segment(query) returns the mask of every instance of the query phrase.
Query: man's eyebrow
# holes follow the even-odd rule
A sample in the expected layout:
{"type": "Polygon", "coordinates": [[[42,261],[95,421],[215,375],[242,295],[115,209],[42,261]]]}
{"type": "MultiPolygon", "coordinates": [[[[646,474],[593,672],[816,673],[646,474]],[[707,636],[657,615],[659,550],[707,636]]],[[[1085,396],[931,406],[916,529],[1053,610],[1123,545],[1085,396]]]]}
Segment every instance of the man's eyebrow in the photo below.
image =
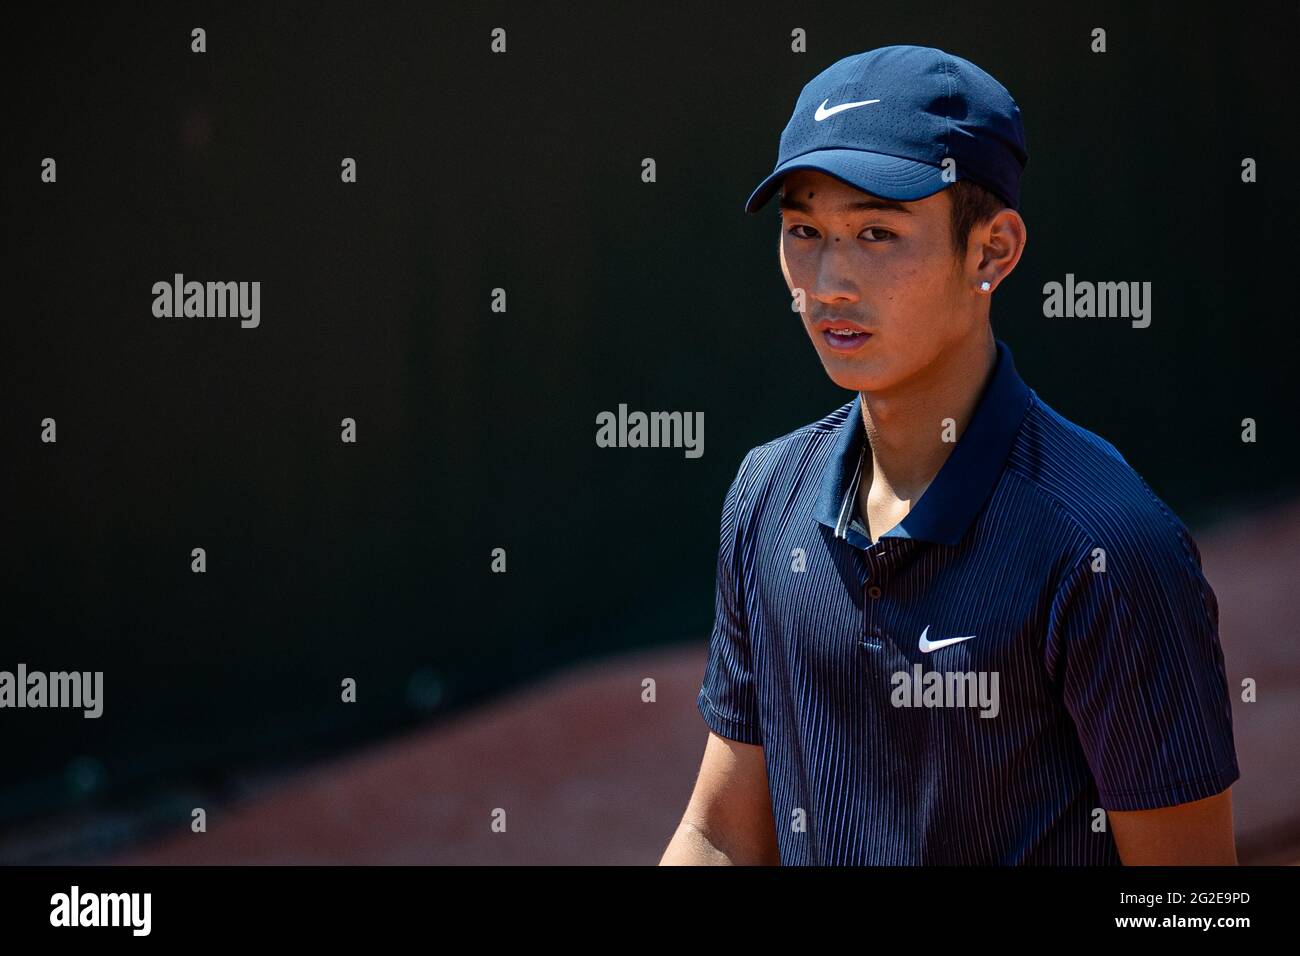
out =
{"type": "MultiPolygon", "coordinates": [[[[832,210],[832,214],[838,214],[872,210],[882,210],[899,212],[910,215],[912,211],[897,201],[876,197],[866,199],[847,202],[832,210]]],[[[789,209],[809,214],[813,213],[811,208],[800,200],[781,194],[779,198],[779,209],[789,209]]]]}

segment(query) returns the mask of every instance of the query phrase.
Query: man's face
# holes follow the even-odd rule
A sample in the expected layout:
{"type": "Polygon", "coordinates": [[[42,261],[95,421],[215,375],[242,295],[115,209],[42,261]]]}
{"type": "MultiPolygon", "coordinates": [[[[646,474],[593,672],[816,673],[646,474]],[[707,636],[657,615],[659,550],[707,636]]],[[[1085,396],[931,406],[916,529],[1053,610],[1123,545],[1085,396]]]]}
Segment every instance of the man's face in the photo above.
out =
{"type": "Polygon", "coordinates": [[[878,199],[815,170],[796,170],[783,178],[780,260],[790,290],[805,289],[804,325],[830,378],[842,388],[879,393],[905,381],[932,362],[948,345],[972,333],[983,319],[963,263],[955,256],[950,237],[950,200],[946,189],[919,201],[899,203],[878,199]],[[871,334],[839,339],[826,329],[852,325],[871,334]]]}

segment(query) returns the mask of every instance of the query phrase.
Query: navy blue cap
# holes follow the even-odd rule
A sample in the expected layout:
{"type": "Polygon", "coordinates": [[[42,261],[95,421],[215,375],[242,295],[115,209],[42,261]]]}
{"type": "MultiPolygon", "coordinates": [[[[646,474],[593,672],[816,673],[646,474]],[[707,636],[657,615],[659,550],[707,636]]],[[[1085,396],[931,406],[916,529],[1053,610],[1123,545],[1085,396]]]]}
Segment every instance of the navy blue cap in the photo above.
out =
{"type": "Polygon", "coordinates": [[[776,168],[758,185],[745,204],[746,213],[756,213],[777,189],[784,174],[797,169],[814,169],[827,173],[856,188],[887,199],[911,201],[929,196],[951,184],[943,178],[942,160],[952,157],[956,179],[968,179],[988,188],[1012,208],[1019,209],[1019,180],[1028,158],[1019,108],[1005,87],[978,66],[936,48],[895,45],[843,58],[812,79],[803,89],[781,138],[776,168]]]}

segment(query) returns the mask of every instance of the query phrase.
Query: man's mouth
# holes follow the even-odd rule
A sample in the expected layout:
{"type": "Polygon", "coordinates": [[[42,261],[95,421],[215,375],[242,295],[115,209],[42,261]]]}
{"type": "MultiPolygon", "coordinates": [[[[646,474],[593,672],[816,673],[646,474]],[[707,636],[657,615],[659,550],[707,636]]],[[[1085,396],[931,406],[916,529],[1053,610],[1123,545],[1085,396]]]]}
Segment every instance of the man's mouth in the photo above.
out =
{"type": "Polygon", "coordinates": [[[829,346],[834,349],[844,351],[851,351],[861,347],[872,337],[871,333],[843,324],[835,324],[822,329],[820,333],[829,346]]]}

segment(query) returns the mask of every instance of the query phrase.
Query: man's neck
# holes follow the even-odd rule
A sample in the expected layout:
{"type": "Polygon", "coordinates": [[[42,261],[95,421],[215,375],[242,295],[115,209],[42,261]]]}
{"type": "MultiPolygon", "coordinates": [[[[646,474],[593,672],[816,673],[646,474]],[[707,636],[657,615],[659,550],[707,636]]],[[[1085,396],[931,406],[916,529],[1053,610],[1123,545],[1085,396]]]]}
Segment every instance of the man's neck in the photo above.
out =
{"type": "Polygon", "coordinates": [[[948,349],[919,374],[885,393],[862,393],[861,409],[871,455],[864,463],[859,495],[865,511],[868,500],[874,507],[911,504],[919,498],[942,467],[972,417],[979,398],[996,362],[996,346],[990,327],[984,323],[980,336],[948,349]],[[945,429],[944,419],[954,419],[954,427],[945,429]]]}

